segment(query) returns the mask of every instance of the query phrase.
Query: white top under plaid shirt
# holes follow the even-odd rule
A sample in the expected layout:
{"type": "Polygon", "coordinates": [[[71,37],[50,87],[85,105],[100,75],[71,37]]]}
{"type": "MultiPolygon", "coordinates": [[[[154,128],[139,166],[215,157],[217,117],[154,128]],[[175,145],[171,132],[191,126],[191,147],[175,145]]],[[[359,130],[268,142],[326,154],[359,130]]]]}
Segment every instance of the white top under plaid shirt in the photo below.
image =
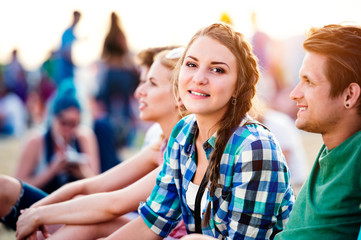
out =
{"type": "MultiPolygon", "coordinates": [[[[220,239],[268,239],[274,229],[281,230],[288,219],[294,200],[293,192],[289,182],[289,171],[278,143],[273,134],[259,124],[244,125],[246,117],[232,135],[228,142],[221,160],[219,184],[222,188],[217,188],[213,198],[208,197],[207,204],[211,204],[211,219],[208,227],[202,229],[203,233],[220,239]]],[[[139,212],[145,222],[154,232],[162,237],[166,237],[177,224],[182,215],[188,232],[195,232],[194,217],[186,202],[186,193],[188,186],[196,171],[194,136],[197,128],[196,120],[194,115],[189,115],[181,120],[172,131],[164,157],[163,167],[157,178],[156,185],[150,197],[140,205],[139,212]]],[[[215,144],[216,133],[203,145],[208,161],[215,144]]]]}

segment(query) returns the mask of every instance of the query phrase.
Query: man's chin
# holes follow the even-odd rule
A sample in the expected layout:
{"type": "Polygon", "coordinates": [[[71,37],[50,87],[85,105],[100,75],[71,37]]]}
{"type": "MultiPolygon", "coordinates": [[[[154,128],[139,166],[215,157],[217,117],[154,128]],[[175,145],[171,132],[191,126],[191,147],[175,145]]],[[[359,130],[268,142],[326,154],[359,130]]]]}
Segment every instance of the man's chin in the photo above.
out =
{"type": "Polygon", "coordinates": [[[298,129],[308,131],[306,130],[307,128],[307,124],[303,121],[299,119],[296,119],[295,124],[298,129]]]}

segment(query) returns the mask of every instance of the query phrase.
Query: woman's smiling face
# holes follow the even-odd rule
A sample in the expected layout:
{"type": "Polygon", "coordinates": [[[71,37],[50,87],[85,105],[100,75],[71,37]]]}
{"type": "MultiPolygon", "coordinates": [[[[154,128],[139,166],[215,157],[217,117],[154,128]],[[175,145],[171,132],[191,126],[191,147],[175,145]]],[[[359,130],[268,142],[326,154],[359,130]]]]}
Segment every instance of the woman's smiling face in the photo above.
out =
{"type": "Polygon", "coordinates": [[[221,119],[227,110],[231,98],[234,94],[237,78],[237,71],[236,58],[230,50],[218,41],[206,36],[201,36],[193,42],[186,52],[179,75],[179,93],[183,103],[188,110],[198,116],[204,116],[217,119],[221,119]]]}

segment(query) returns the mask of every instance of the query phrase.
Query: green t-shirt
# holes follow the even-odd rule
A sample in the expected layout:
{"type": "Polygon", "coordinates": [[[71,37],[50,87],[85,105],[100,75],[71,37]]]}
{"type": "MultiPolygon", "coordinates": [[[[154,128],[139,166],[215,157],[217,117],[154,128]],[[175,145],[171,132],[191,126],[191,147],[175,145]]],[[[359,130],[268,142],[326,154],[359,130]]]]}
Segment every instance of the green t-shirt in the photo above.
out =
{"type": "Polygon", "coordinates": [[[325,145],[322,146],[309,177],[303,186],[296,201],[287,224],[282,232],[276,235],[277,240],[285,239],[289,240],[300,239],[324,239],[328,240],[337,239],[356,239],[360,230],[361,220],[361,131],[359,131],[332,150],[328,150],[325,145]]]}

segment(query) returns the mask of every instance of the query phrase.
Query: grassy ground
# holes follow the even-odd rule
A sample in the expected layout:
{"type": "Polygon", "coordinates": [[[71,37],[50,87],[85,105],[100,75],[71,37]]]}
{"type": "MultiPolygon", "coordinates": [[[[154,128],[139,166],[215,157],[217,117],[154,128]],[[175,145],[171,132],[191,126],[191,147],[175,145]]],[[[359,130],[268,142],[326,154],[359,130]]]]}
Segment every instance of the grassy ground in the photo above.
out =
{"type": "MultiPolygon", "coordinates": [[[[0,174],[13,175],[16,165],[17,159],[19,158],[20,150],[22,143],[20,139],[15,139],[11,138],[3,139],[0,138],[0,174]]],[[[304,132],[302,132],[302,137],[304,145],[306,149],[307,154],[308,168],[308,172],[310,171],[314,160],[320,148],[322,141],[320,135],[313,134],[304,132]]],[[[0,240],[15,240],[14,232],[10,230],[5,229],[1,224],[0,227],[0,240]]],[[[123,156],[126,155],[128,156],[133,154],[135,150],[128,150],[123,153],[123,156]]],[[[126,156],[123,158],[126,159],[126,156]]],[[[0,188],[1,191],[1,185],[0,188]]]]}

